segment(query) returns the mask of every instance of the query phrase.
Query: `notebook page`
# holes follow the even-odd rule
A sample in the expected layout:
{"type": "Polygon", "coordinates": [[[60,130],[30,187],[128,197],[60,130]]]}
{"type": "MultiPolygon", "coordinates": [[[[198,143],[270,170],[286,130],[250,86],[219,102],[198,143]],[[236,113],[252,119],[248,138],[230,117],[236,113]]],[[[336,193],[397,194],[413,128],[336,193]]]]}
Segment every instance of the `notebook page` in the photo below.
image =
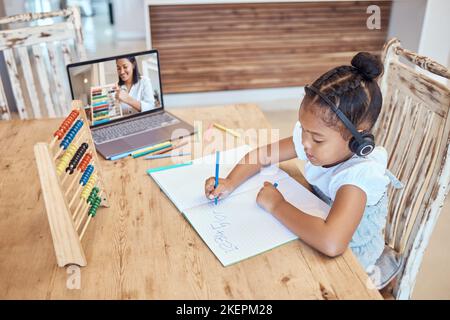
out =
{"type": "MultiPolygon", "coordinates": [[[[298,238],[269,213],[259,207],[256,203],[256,196],[261,188],[256,188],[223,200],[216,205],[210,203],[189,209],[184,212],[186,218],[223,265],[226,266],[269,250],[298,238]]],[[[326,219],[330,207],[296,181],[289,176],[279,181],[278,188],[286,200],[298,208],[315,216],[326,219]]]]}
{"type": "MultiPolygon", "coordinates": [[[[156,172],[150,173],[151,176],[169,198],[181,212],[187,209],[211,202],[205,195],[204,190],[205,179],[215,175],[215,153],[198,159],[194,160],[192,165],[156,172]]],[[[288,176],[284,171],[275,166],[262,169],[259,174],[252,177],[236,189],[230,197],[255,188],[262,187],[264,181],[275,182],[288,176]]],[[[251,148],[247,144],[246,145],[220,153],[220,168],[219,177],[225,177],[251,148]]]]}

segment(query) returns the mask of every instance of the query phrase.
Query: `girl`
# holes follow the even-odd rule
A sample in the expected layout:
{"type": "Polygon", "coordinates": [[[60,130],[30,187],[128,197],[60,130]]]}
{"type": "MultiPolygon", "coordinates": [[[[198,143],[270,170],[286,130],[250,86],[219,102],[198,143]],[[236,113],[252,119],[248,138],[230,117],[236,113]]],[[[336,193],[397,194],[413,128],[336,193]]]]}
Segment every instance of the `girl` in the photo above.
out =
{"type": "Polygon", "coordinates": [[[219,185],[214,189],[214,176],[205,181],[205,192],[208,199],[223,198],[232,192],[236,187],[255,174],[264,166],[270,165],[277,160],[284,161],[297,157],[305,162],[305,177],[315,194],[331,206],[328,217],[325,221],[305,213],[285,201],[282,194],[269,182],[265,182],[256,199],[258,205],[268,211],[306,243],[330,257],[339,256],[349,246],[366,270],[375,263],[384,250],[384,237],[383,233],[387,214],[387,187],[390,182],[396,182],[397,188],[400,182],[387,170],[387,151],[381,147],[374,148],[373,136],[369,132],[378,118],[382,104],[382,95],[375,79],[383,72],[383,65],[374,55],[362,52],[354,56],[351,62],[352,66],[339,66],[320,76],[310,87],[305,87],[305,96],[299,109],[298,119],[293,132],[293,136],[279,141],[279,155],[272,155],[270,145],[266,156],[262,156],[259,148],[248,153],[235,167],[225,179],[219,179],[219,185]],[[249,159],[258,159],[256,164],[249,164],[249,159]]]}
{"type": "Polygon", "coordinates": [[[153,94],[153,90],[151,82],[148,78],[140,77],[140,75],[135,57],[131,56],[130,57],[122,58],[116,60],[117,73],[119,78],[118,85],[116,89],[116,99],[121,102],[122,111],[126,114],[148,111],[155,108],[155,100],[153,94]]]}

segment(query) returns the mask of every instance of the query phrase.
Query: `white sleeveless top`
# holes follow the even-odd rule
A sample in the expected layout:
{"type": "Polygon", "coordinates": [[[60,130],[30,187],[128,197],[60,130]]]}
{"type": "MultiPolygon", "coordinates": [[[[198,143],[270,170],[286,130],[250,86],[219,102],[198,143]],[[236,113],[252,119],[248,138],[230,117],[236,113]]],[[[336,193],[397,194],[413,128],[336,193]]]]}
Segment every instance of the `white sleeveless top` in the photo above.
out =
{"type": "MultiPolygon", "coordinates": [[[[141,112],[148,111],[155,108],[155,101],[153,93],[153,88],[150,79],[145,77],[141,77],[138,82],[132,85],[128,94],[135,99],[141,102],[141,112]]],[[[129,105],[125,103],[121,103],[121,107],[124,115],[132,114],[139,112],[129,105]]],[[[122,85],[121,90],[127,91],[126,85],[122,85]]]]}

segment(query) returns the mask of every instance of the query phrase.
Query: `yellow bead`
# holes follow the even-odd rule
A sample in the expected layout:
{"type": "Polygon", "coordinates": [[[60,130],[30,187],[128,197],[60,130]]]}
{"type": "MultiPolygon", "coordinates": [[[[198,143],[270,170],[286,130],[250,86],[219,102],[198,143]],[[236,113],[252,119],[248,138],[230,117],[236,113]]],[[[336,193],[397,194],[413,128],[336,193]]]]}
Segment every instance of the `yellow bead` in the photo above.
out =
{"type": "Polygon", "coordinates": [[[64,154],[57,166],[57,174],[60,175],[64,172],[65,169],[68,165],[71,159],[75,153],[78,148],[78,146],[73,143],[73,144],[70,145],[64,154]]]}
{"type": "Polygon", "coordinates": [[[97,174],[92,174],[94,175],[91,175],[87,183],[84,187],[81,194],[81,198],[87,200],[88,197],[95,185],[97,181],[97,174]]]}

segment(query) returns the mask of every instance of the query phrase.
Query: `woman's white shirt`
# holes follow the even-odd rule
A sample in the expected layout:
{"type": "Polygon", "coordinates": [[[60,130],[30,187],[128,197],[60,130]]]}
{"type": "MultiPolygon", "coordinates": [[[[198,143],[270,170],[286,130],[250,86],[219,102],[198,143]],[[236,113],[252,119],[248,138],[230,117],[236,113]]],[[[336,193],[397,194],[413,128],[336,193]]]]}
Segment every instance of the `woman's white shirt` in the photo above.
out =
{"type": "MultiPolygon", "coordinates": [[[[140,101],[141,105],[141,112],[148,111],[155,108],[155,101],[153,93],[153,88],[150,80],[146,77],[142,77],[137,83],[133,84],[128,94],[136,100],[140,101]]],[[[129,105],[122,102],[121,105],[124,116],[125,115],[139,112],[129,105]]],[[[120,90],[127,90],[126,86],[122,85],[120,90]]]]}

